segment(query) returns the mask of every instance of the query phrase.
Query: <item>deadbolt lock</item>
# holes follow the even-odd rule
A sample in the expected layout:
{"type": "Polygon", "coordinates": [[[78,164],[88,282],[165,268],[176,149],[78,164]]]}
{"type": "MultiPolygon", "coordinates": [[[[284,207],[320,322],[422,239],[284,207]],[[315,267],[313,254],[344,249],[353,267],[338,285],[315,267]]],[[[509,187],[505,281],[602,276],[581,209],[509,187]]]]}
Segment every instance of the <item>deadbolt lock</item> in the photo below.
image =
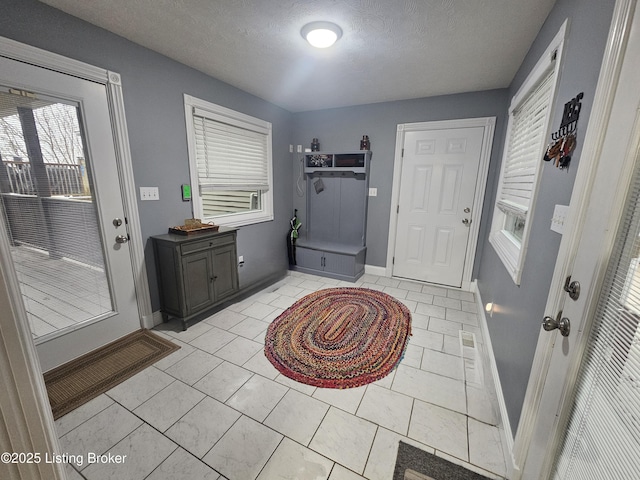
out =
{"type": "Polygon", "coordinates": [[[579,281],[571,281],[571,276],[567,276],[564,287],[564,291],[568,293],[570,298],[575,301],[579,299],[580,293],[580,289],[581,287],[579,281]]]}

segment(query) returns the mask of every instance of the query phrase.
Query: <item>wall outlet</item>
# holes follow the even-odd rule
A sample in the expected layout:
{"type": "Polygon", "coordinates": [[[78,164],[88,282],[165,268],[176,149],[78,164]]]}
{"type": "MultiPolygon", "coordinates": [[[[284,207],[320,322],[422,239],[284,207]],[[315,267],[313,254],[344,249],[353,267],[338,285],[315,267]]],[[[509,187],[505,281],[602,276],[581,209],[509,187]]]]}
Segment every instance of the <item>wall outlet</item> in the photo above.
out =
{"type": "Polygon", "coordinates": [[[302,145],[297,145],[297,153],[302,153],[302,145]]]}
{"type": "Polygon", "coordinates": [[[375,188],[369,188],[368,196],[372,197],[376,197],[377,195],[377,188],[373,187],[375,188]]]}
{"type": "Polygon", "coordinates": [[[159,200],[159,191],[158,187],[140,187],[140,198],[142,201],[155,200],[159,200]]]}
{"type": "Polygon", "coordinates": [[[241,268],[244,264],[244,259],[243,255],[239,255],[241,256],[238,256],[238,264],[241,268]]]}
{"type": "Polygon", "coordinates": [[[289,146],[289,153],[293,153],[294,151],[294,147],[291,143],[289,146]]]}

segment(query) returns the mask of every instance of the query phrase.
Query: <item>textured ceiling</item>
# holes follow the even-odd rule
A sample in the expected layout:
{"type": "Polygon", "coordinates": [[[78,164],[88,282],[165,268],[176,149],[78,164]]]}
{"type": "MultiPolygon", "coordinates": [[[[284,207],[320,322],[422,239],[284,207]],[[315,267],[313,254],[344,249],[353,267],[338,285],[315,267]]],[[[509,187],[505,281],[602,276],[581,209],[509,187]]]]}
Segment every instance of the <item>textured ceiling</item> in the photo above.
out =
{"type": "Polygon", "coordinates": [[[507,87],[556,0],[195,0],[40,0],[45,3],[92,23],[280,106],[292,112],[507,87]],[[307,44],[300,34],[301,26],[316,20],[332,21],[340,25],[344,33],[341,39],[330,49],[317,50],[307,44]]]}

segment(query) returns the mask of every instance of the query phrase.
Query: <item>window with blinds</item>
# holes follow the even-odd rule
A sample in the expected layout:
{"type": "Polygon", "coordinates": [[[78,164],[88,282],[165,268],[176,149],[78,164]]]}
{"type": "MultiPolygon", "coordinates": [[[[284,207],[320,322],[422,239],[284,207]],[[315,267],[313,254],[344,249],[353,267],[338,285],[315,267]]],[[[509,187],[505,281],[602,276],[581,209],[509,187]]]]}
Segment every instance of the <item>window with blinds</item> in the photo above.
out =
{"type": "Polygon", "coordinates": [[[500,197],[496,204],[503,212],[526,221],[533,194],[538,164],[541,161],[548,121],[547,120],[551,97],[554,73],[551,69],[535,89],[530,94],[511,114],[511,125],[507,152],[501,186],[500,197]]]}
{"type": "Polygon", "coordinates": [[[640,448],[640,258],[640,162],[636,161],[636,169],[604,283],[579,374],[568,427],[565,431],[563,440],[554,471],[554,478],[569,480],[632,479],[640,478],[640,464],[637,459],[640,448]]]}
{"type": "Polygon", "coordinates": [[[566,27],[566,21],[558,33],[512,99],[499,183],[489,241],[516,284],[520,284],[535,201],[539,173],[541,169],[560,63],[566,27]]]}
{"type": "Polygon", "coordinates": [[[243,225],[272,219],[271,158],[271,123],[185,95],[185,104],[187,116],[187,128],[190,138],[190,158],[192,185],[196,186],[194,199],[194,216],[217,224],[234,225],[243,225]]]}

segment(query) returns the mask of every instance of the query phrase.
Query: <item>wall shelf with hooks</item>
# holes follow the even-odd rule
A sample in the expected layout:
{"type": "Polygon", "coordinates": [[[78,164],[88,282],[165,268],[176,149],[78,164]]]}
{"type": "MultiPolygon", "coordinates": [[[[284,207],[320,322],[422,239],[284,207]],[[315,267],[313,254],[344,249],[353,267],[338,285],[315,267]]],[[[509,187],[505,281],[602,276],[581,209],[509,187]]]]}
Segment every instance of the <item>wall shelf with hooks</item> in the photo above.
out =
{"type": "Polygon", "coordinates": [[[368,200],[369,170],[372,153],[367,151],[355,152],[309,152],[304,154],[304,171],[307,175],[306,202],[306,222],[296,242],[296,264],[290,267],[294,270],[326,276],[342,280],[355,281],[364,274],[366,251],[366,223],[368,200]]]}

